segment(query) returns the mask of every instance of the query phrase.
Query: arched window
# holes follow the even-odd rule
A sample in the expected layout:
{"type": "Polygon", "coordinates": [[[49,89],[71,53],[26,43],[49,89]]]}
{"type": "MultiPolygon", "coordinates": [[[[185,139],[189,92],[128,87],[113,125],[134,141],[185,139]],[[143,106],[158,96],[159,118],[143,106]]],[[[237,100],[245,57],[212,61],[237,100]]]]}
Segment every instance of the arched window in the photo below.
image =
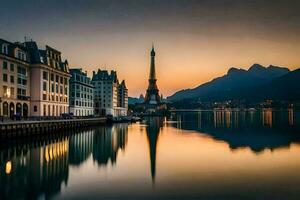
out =
{"type": "Polygon", "coordinates": [[[3,104],[3,116],[8,116],[8,104],[9,103],[5,102],[3,104]]]}
{"type": "Polygon", "coordinates": [[[3,44],[2,47],[2,53],[4,54],[8,54],[8,44],[3,44]]]}
{"type": "Polygon", "coordinates": [[[16,106],[16,113],[20,115],[22,115],[22,107],[21,103],[17,103],[16,106]]]}
{"type": "Polygon", "coordinates": [[[28,117],[28,106],[25,102],[23,105],[23,115],[24,117],[28,117]]]}
{"type": "Polygon", "coordinates": [[[14,103],[10,103],[9,108],[10,112],[9,116],[10,115],[11,118],[13,116],[15,112],[15,108],[14,103]]]}

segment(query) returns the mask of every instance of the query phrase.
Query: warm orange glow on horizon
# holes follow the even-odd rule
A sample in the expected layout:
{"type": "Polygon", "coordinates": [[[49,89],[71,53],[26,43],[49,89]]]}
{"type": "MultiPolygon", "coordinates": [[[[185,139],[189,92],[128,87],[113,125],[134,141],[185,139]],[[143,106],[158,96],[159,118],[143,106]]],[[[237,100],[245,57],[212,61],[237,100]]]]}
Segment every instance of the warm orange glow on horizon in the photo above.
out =
{"type": "MultiPolygon", "coordinates": [[[[156,46],[156,59],[157,83],[161,93],[166,97],[181,89],[193,88],[199,85],[221,76],[225,75],[230,67],[235,67],[247,69],[256,62],[265,66],[274,65],[287,67],[291,70],[297,69],[300,64],[298,57],[300,51],[297,47],[290,44],[280,44],[270,41],[262,41],[255,39],[239,39],[228,38],[210,43],[204,40],[193,41],[189,39],[180,38],[176,44],[172,41],[168,42],[157,42],[156,46]],[[255,48],[257,44],[261,45],[259,49],[255,48]]],[[[93,54],[84,51],[80,59],[73,54],[71,49],[65,49],[66,57],[71,57],[75,59],[70,60],[70,67],[75,66],[82,66],[91,76],[93,70],[97,70],[97,68],[111,70],[117,70],[119,79],[125,79],[129,91],[129,95],[138,97],[141,94],[145,94],[148,83],[150,60],[150,54],[151,42],[144,41],[143,45],[133,45],[129,47],[122,46],[122,42],[115,44],[110,44],[111,48],[108,48],[106,52],[96,52],[93,54]]]]}

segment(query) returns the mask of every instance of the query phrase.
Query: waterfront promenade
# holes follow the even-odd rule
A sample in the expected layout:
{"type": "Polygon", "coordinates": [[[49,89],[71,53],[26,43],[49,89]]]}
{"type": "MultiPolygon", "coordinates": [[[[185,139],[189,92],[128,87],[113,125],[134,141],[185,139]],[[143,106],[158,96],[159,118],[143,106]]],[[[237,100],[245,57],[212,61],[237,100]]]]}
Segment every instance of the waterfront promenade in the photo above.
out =
{"type": "Polygon", "coordinates": [[[11,121],[6,121],[0,122],[0,138],[3,139],[8,138],[28,136],[47,133],[65,130],[68,129],[73,129],[90,126],[102,124],[106,123],[106,117],[98,117],[96,118],[92,118],[70,119],[65,119],[43,120],[31,120],[11,121]]]}

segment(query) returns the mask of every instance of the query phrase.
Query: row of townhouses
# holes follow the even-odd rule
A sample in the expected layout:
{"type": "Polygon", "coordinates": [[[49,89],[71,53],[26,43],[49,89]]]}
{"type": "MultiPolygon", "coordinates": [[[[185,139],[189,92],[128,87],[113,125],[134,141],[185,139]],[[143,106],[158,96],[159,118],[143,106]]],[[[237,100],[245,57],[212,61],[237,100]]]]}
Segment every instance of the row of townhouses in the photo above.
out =
{"type": "Polygon", "coordinates": [[[124,81],[119,83],[116,72],[111,70],[111,72],[99,70],[96,74],[94,71],[92,79],[80,68],[69,69],[68,60],[62,60],[61,53],[57,50],[46,45],[44,49],[40,49],[35,41],[26,41],[22,43],[13,43],[0,38],[0,115],[9,118],[17,115],[23,117],[59,116],[63,113],[72,113],[76,116],[90,116],[94,115],[99,116],[109,115],[118,116],[127,114],[128,106],[128,91],[124,81]]]}

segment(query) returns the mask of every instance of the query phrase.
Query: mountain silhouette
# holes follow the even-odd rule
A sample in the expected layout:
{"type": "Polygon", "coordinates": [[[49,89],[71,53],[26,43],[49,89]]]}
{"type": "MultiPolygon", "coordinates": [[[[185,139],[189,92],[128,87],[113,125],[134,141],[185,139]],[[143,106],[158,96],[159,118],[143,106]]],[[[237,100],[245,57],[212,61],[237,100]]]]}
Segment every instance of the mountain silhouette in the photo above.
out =
{"type": "MultiPolygon", "coordinates": [[[[229,69],[226,75],[212,80],[197,87],[192,89],[188,89],[179,91],[166,99],[172,102],[180,101],[188,99],[197,99],[205,101],[218,100],[225,100],[235,98],[247,98],[251,94],[253,90],[257,93],[257,89],[261,90],[262,88],[267,89],[271,91],[278,91],[270,88],[277,87],[283,87],[280,85],[285,85],[285,81],[289,85],[290,79],[298,77],[298,74],[292,75],[293,74],[288,68],[275,66],[271,65],[269,67],[265,67],[259,64],[253,64],[248,70],[240,69],[234,67],[229,69]],[[288,76],[285,79],[284,76],[288,76]]],[[[258,97],[263,98],[263,95],[258,97]]],[[[293,81],[290,83],[294,83],[293,81]]]]}
{"type": "MultiPolygon", "coordinates": [[[[258,87],[250,88],[249,93],[253,97],[257,99],[257,100],[264,99],[288,100],[291,101],[300,99],[300,91],[298,87],[300,83],[300,69],[298,69],[291,72],[276,79],[275,79],[268,83],[260,87],[258,87]]],[[[249,98],[249,95],[245,97],[249,98]]]]}

